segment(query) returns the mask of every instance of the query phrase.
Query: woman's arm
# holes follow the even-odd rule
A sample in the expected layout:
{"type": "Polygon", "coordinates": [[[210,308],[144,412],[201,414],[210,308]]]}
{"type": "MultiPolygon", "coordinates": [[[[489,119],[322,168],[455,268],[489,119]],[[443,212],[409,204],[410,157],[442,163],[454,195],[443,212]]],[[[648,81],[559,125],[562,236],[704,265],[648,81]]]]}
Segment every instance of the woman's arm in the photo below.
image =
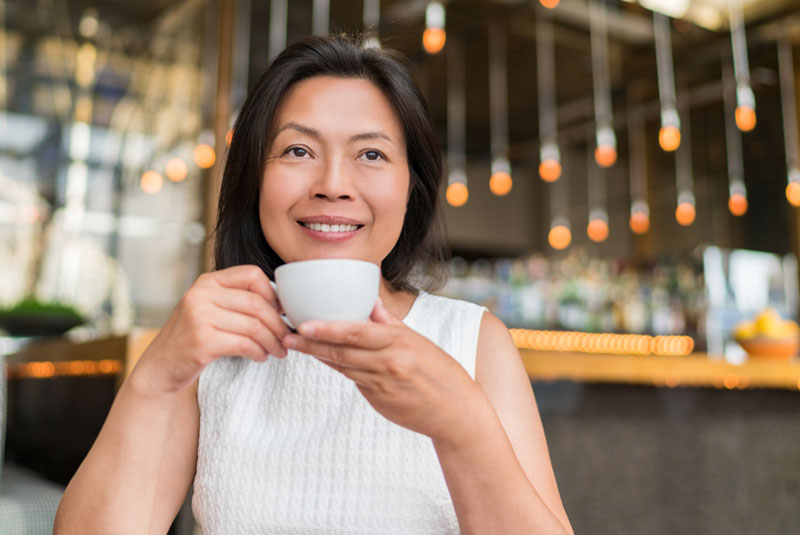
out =
{"type": "Polygon", "coordinates": [[[65,492],[57,514],[55,528],[56,535],[127,534],[133,535],[166,533],[186,494],[195,472],[199,424],[197,381],[202,371],[208,364],[225,355],[237,355],[263,363],[270,355],[286,357],[279,340],[289,332],[276,310],[276,297],[265,274],[257,266],[238,266],[200,276],[183,297],[162,329],[140,359],[119,392],[98,438],[65,492]]]}
{"type": "Polygon", "coordinates": [[[455,507],[463,534],[510,533],[573,533],[558,491],[535,399],[521,359],[506,327],[493,315],[484,313],[478,343],[476,370],[476,384],[480,392],[467,397],[470,401],[462,410],[471,416],[473,423],[456,436],[457,440],[433,440],[455,507]]]}
{"type": "Polygon", "coordinates": [[[87,534],[119,534],[166,533],[184,500],[195,473],[199,418],[195,385],[175,394],[164,395],[149,391],[132,375],[121,388],[98,438],[66,489],[56,516],[54,535],[87,534]]]}

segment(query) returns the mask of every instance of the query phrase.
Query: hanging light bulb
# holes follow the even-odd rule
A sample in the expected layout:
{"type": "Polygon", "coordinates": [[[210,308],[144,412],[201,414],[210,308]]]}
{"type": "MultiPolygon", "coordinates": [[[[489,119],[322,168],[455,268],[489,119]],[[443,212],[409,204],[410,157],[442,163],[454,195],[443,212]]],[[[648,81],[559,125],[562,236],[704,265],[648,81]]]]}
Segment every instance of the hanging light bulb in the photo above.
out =
{"type": "Polygon", "coordinates": [[[613,121],[608,61],[607,10],[605,3],[589,2],[590,18],[590,27],[593,85],[596,130],[596,147],[594,155],[597,164],[603,167],[610,167],[617,161],[617,154],[616,137],[612,126],[613,121]]]}
{"type": "Polygon", "coordinates": [[[746,195],[746,190],[743,182],[737,181],[730,184],[730,194],[728,202],[729,211],[735,216],[742,216],[747,212],[748,206],[748,201],[746,195]]]}
{"type": "Polygon", "coordinates": [[[548,9],[552,9],[556,8],[559,4],[561,0],[539,0],[540,4],[544,7],[548,9]]]}
{"type": "Polygon", "coordinates": [[[677,150],[681,143],[681,135],[679,117],[677,111],[673,108],[662,110],[662,125],[659,131],[659,145],[664,151],[671,152],[677,150]]]}
{"type": "Polygon", "coordinates": [[[778,59],[781,88],[781,97],[783,114],[784,140],[788,183],[786,189],[786,197],[793,206],[800,206],[800,145],[798,131],[797,116],[792,48],[788,35],[784,33],[778,41],[778,59]]]}
{"type": "Polygon", "coordinates": [[[492,173],[490,179],[490,191],[497,196],[505,196],[511,191],[513,183],[510,173],[510,165],[507,159],[502,158],[498,158],[492,161],[492,173]]]}
{"type": "Polygon", "coordinates": [[[432,2],[427,5],[426,12],[426,28],[423,34],[423,47],[428,54],[436,54],[441,51],[445,44],[446,39],[445,24],[445,8],[440,2],[432,2]]]}
{"type": "Polygon", "coordinates": [[[649,212],[649,208],[646,202],[642,201],[636,201],[632,204],[629,225],[632,231],[637,234],[645,234],[649,229],[650,223],[649,212]]]}
{"type": "Polygon", "coordinates": [[[735,121],[738,128],[742,131],[752,131],[756,124],[755,97],[750,84],[750,76],[748,54],[741,0],[729,0],[728,2],[734,67],[736,83],[736,98],[735,121]]]}
{"type": "Polygon", "coordinates": [[[571,242],[571,233],[568,222],[564,219],[560,218],[555,218],[552,223],[548,236],[548,242],[550,246],[557,250],[562,250],[567,248],[571,242]]]}
{"type": "Polygon", "coordinates": [[[605,210],[594,210],[590,215],[587,227],[587,234],[590,239],[595,242],[603,242],[608,238],[609,234],[608,216],[605,210]]]}
{"type": "Polygon", "coordinates": [[[614,131],[610,126],[605,126],[597,129],[597,144],[594,155],[597,164],[605,168],[613,166],[617,159],[616,138],[614,131]]]}
{"type": "Polygon", "coordinates": [[[448,46],[447,55],[447,154],[448,184],[446,192],[446,199],[449,204],[455,207],[463,206],[468,200],[469,196],[466,171],[466,109],[463,41],[456,39],[448,46]]]}
{"type": "Polygon", "coordinates": [[[502,28],[497,22],[493,21],[489,27],[489,87],[490,109],[490,133],[492,160],[491,167],[490,189],[492,193],[498,196],[508,195],[512,188],[511,168],[508,156],[508,119],[507,100],[508,96],[505,39],[502,28]]]}
{"type": "Polygon", "coordinates": [[[536,28],[538,107],[539,114],[540,156],[539,174],[542,180],[549,182],[555,182],[561,175],[562,169],[559,149],[557,141],[558,135],[556,113],[555,84],[556,79],[552,22],[549,13],[540,9],[537,13],[536,28]]]}
{"type": "Polygon", "coordinates": [[[656,51],[659,97],[661,112],[661,127],[659,133],[659,144],[662,149],[669,152],[676,150],[681,143],[680,120],[676,107],[676,98],[669,17],[654,10],[653,15],[653,23],[656,51]]]}
{"type": "Polygon", "coordinates": [[[681,226],[690,226],[695,221],[696,215],[696,210],[695,206],[696,204],[694,196],[691,192],[685,191],[686,192],[681,192],[675,214],[676,220],[681,226]]]}
{"type": "Polygon", "coordinates": [[[153,195],[159,192],[163,186],[163,179],[160,173],[153,170],[148,170],[142,174],[140,181],[140,187],[146,194],[153,195]]]}
{"type": "Polygon", "coordinates": [[[547,182],[553,182],[559,179],[561,175],[562,169],[560,161],[560,152],[558,146],[554,143],[548,143],[541,147],[541,162],[539,168],[539,174],[542,179],[547,182]]]}

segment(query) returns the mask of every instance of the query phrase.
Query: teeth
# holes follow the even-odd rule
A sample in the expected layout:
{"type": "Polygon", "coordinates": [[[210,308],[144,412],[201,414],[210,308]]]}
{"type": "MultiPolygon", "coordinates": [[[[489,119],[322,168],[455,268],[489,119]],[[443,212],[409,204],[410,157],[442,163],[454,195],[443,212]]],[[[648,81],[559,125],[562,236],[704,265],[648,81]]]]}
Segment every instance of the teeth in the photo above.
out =
{"type": "Polygon", "coordinates": [[[315,231],[330,232],[349,232],[354,231],[358,229],[357,225],[336,224],[332,225],[319,223],[302,223],[305,227],[315,231]]]}

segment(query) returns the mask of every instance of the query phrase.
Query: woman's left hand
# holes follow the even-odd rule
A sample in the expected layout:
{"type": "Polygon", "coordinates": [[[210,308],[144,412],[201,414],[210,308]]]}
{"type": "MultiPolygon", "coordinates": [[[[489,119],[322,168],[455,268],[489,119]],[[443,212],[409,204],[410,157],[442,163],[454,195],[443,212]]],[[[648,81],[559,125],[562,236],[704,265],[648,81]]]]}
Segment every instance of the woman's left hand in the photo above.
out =
{"type": "Polygon", "coordinates": [[[288,335],[283,340],[284,346],[313,356],[355,382],[362,394],[377,411],[392,422],[440,441],[460,441],[461,434],[468,431],[473,407],[485,400],[479,388],[459,363],[428,339],[408,327],[389,313],[379,299],[370,318],[371,322],[360,323],[340,322],[306,322],[299,327],[297,335],[288,335]]]}

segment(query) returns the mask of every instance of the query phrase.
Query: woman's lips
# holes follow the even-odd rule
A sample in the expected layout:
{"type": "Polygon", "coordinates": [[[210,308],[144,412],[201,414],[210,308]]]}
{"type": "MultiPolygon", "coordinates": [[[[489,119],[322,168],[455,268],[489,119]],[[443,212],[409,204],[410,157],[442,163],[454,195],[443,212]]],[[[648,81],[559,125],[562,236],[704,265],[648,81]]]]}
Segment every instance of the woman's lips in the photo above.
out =
{"type": "Polygon", "coordinates": [[[306,235],[316,240],[329,243],[337,243],[346,241],[354,237],[364,226],[358,226],[355,230],[337,231],[335,232],[330,230],[326,231],[322,230],[314,230],[305,226],[302,222],[297,222],[306,235]]]}

